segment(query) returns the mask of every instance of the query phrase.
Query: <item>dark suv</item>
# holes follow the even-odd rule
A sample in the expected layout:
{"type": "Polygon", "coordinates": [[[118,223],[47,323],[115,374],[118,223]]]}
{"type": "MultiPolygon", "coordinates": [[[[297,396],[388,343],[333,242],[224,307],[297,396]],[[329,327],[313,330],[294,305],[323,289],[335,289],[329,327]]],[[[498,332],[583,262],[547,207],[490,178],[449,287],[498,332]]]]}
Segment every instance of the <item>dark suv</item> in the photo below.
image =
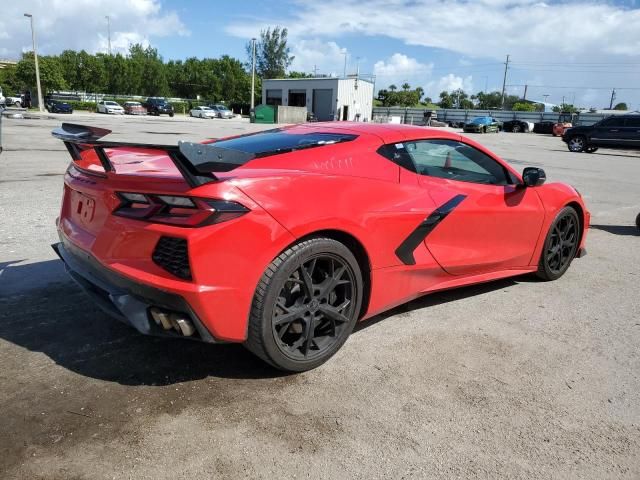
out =
{"type": "Polygon", "coordinates": [[[143,107],[146,108],[148,115],[156,115],[167,114],[171,117],[175,116],[174,115],[174,110],[171,104],[167,102],[164,98],[160,97],[150,97],[143,103],[143,107]]]}
{"type": "Polygon", "coordinates": [[[640,148],[640,114],[627,114],[623,115],[616,115],[608,117],[590,126],[580,126],[567,129],[562,136],[562,140],[568,145],[568,149],[573,152],[582,152],[593,153],[600,147],[613,148],[636,149],[640,148]]]}

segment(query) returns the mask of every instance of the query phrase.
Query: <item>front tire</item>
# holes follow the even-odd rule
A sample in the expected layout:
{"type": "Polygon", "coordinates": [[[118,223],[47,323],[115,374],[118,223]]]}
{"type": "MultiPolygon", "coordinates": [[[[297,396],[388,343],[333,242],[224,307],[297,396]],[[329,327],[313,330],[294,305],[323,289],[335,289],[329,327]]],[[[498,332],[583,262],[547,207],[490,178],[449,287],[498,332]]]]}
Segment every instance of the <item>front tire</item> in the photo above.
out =
{"type": "Polygon", "coordinates": [[[512,132],[515,133],[520,133],[522,130],[520,126],[520,125],[515,124],[512,128],[512,132]]]}
{"type": "Polygon", "coordinates": [[[584,136],[577,135],[579,136],[574,136],[569,139],[567,143],[568,149],[572,152],[578,153],[584,151],[586,147],[586,140],[584,136]]]}
{"type": "Polygon", "coordinates": [[[316,368],[335,354],[348,338],[358,318],[363,295],[363,282],[360,268],[352,252],[340,242],[327,238],[313,238],[294,245],[283,252],[268,266],[261,279],[254,295],[250,316],[246,348],[268,363],[279,369],[292,372],[300,372],[316,368]]]}
{"type": "Polygon", "coordinates": [[[555,280],[561,277],[566,271],[575,257],[579,245],[580,237],[580,223],[577,212],[573,207],[567,206],[560,211],[551,225],[547,234],[541,255],[538,268],[537,275],[540,279],[547,281],[555,280]]]}

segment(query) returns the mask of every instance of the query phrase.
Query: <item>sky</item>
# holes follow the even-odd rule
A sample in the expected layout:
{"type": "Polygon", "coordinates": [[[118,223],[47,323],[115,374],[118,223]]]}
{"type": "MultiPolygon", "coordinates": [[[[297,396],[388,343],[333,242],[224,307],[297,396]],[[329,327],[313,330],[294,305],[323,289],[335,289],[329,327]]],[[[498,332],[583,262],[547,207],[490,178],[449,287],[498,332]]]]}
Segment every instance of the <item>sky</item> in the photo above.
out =
{"type": "Polygon", "coordinates": [[[436,99],[440,91],[461,88],[470,93],[486,90],[501,90],[506,56],[511,55],[507,77],[508,93],[522,96],[527,85],[527,98],[555,103],[568,102],[583,107],[605,108],[609,106],[612,89],[616,89],[615,103],[626,102],[632,110],[640,110],[640,0],[612,1],[569,0],[543,2],[535,0],[181,0],[0,0],[0,58],[18,59],[22,52],[31,50],[31,36],[26,12],[34,14],[39,54],[56,54],[65,49],[85,49],[92,52],[107,52],[108,39],[106,15],[110,17],[112,50],[125,52],[131,43],[151,44],[166,59],[216,57],[225,54],[246,60],[245,44],[263,29],[275,26],[287,27],[289,34],[289,45],[295,58],[290,69],[312,73],[342,75],[347,56],[347,73],[375,74],[376,89],[408,83],[413,87],[421,86],[429,97],[436,99]]]}

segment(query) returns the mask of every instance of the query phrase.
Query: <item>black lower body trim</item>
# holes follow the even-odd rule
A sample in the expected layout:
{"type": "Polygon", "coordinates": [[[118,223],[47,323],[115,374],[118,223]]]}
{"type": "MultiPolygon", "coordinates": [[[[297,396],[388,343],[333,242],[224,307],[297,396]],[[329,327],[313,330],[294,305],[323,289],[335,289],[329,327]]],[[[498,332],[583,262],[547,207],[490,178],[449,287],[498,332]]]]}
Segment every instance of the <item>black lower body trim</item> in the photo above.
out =
{"type": "Polygon", "coordinates": [[[61,242],[51,246],[64,263],[66,271],[83,290],[96,301],[96,305],[109,315],[133,327],[141,333],[146,335],[161,336],[203,341],[209,343],[220,343],[209,332],[184,298],[179,295],[171,293],[133,281],[106,268],[87,252],[73,245],[62,235],[61,242]],[[198,334],[191,337],[185,337],[174,332],[164,330],[151,319],[149,313],[150,306],[186,314],[190,318],[198,334]]]}
{"type": "Polygon", "coordinates": [[[413,253],[420,243],[424,241],[428,234],[454,210],[467,196],[460,193],[439,207],[417,226],[400,245],[395,252],[398,258],[406,265],[413,265],[416,263],[413,253]]]}

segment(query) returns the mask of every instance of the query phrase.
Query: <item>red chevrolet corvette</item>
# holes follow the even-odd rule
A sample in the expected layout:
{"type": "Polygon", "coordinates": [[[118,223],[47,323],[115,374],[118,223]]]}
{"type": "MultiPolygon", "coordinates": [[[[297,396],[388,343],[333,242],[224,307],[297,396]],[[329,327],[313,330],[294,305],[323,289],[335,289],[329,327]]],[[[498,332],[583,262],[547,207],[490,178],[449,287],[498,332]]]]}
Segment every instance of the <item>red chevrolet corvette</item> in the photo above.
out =
{"type": "Polygon", "coordinates": [[[182,142],[176,146],[123,143],[100,140],[111,131],[66,123],[52,133],[63,140],[73,160],[66,173],[62,209],[57,222],[60,240],[54,247],[72,277],[108,312],[145,334],[173,336],[211,342],[240,342],[265,361],[283,370],[304,371],[322,364],[342,346],[357,322],[429,292],[530,273],[548,281],[561,277],[575,257],[582,257],[590,216],[578,191],[562,183],[546,184],[543,169],[527,167],[521,175],[493,153],[466,137],[440,130],[407,126],[340,122],[291,126],[203,143],[182,142]]]}

